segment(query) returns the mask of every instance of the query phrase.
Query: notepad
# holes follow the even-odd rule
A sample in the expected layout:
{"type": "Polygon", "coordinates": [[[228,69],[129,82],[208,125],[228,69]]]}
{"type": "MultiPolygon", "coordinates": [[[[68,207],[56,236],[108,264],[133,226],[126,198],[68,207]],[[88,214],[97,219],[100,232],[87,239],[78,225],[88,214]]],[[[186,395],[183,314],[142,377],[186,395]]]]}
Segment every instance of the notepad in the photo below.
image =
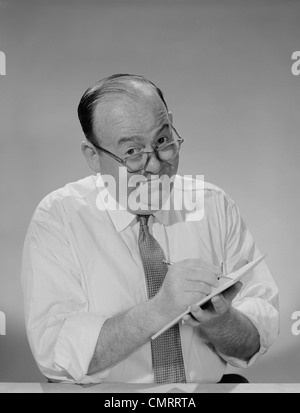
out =
{"type": "MultiPolygon", "coordinates": [[[[210,300],[215,296],[223,292],[242,279],[246,275],[264,259],[267,255],[263,255],[258,258],[245,265],[239,269],[225,276],[231,279],[225,281],[222,285],[214,289],[214,291],[195,304],[201,306],[210,300]]],[[[187,314],[190,313],[190,307],[188,307],[186,311],[185,311],[169,323],[159,331],[150,338],[153,340],[159,336],[164,332],[177,323],[187,314]]]]}

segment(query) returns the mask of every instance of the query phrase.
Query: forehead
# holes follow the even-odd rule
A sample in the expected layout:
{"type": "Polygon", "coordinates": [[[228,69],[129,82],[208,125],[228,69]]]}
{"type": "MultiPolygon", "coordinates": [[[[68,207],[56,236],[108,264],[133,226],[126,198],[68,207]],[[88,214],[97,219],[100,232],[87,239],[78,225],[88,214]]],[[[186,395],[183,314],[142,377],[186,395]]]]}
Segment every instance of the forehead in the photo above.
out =
{"type": "Polygon", "coordinates": [[[168,115],[165,107],[158,95],[155,92],[151,94],[139,94],[132,96],[117,95],[111,98],[99,102],[94,111],[94,134],[101,142],[111,144],[117,144],[120,137],[138,135],[146,137],[160,127],[164,123],[168,123],[168,115]]]}

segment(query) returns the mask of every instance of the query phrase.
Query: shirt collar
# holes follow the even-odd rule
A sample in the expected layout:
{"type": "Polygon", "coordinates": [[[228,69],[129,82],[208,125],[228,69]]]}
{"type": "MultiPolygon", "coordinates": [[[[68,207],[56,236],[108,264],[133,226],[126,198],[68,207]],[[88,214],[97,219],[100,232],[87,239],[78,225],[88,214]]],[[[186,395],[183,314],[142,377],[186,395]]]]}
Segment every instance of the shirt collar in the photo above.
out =
{"type": "Polygon", "coordinates": [[[104,200],[106,196],[105,186],[102,177],[98,172],[96,180],[96,186],[98,190],[97,205],[99,210],[103,211],[105,210],[108,214],[113,224],[118,232],[122,231],[135,219],[135,215],[126,210],[122,209],[118,203],[116,203],[116,208],[109,208],[106,204],[108,199],[104,200]]]}
{"type": "Polygon", "coordinates": [[[169,223],[170,212],[171,211],[162,209],[157,211],[152,215],[156,218],[156,219],[164,225],[168,225],[169,223]]]}

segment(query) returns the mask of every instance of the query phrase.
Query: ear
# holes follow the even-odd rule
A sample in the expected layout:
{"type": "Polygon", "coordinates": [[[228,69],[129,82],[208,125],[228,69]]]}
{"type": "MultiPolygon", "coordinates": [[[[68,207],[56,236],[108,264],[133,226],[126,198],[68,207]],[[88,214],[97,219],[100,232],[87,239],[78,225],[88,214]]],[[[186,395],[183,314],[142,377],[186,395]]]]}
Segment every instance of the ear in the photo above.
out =
{"type": "Polygon", "coordinates": [[[171,123],[172,125],[173,123],[173,115],[169,110],[168,112],[168,116],[169,120],[171,123]]]}
{"type": "Polygon", "coordinates": [[[100,165],[99,154],[91,143],[87,141],[83,141],[81,144],[81,150],[90,168],[97,173],[101,172],[100,171],[100,165]]]}

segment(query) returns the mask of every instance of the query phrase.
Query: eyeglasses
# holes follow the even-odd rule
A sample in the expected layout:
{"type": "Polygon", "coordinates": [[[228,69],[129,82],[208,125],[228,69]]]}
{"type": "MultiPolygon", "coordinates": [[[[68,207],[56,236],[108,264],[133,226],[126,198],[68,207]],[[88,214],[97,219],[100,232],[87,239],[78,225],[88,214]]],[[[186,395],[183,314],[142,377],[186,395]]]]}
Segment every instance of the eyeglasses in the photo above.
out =
{"type": "Polygon", "coordinates": [[[103,148],[94,143],[93,144],[98,150],[105,153],[126,167],[129,173],[134,173],[139,172],[145,169],[149,162],[152,155],[155,154],[158,160],[162,162],[168,162],[173,160],[177,155],[184,140],[178,133],[172,124],[169,124],[174,131],[178,138],[178,139],[154,148],[154,151],[146,152],[142,150],[136,154],[126,156],[122,158],[103,148]]]}

